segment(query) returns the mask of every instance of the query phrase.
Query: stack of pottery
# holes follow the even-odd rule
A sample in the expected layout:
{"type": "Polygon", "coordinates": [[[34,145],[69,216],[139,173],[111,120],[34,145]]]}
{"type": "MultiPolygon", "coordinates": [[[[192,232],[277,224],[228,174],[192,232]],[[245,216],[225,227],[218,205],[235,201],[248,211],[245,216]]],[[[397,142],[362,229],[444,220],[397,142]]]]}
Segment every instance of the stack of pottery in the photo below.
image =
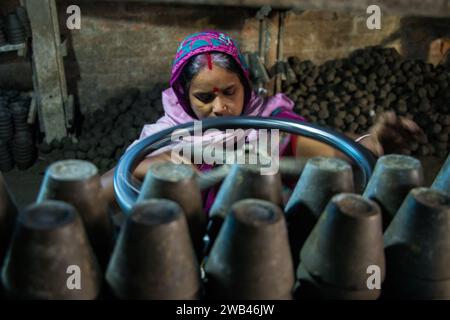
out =
{"type": "Polygon", "coordinates": [[[16,133],[21,132],[28,132],[30,131],[30,127],[28,123],[27,123],[29,108],[28,109],[25,99],[24,101],[20,100],[22,101],[15,102],[10,104],[9,107],[10,110],[12,115],[14,124],[14,128],[16,133]]]}
{"type": "Polygon", "coordinates": [[[4,28],[3,24],[5,23],[3,21],[0,17],[0,47],[6,45],[7,45],[7,41],[6,36],[4,32],[4,28]]]}
{"type": "Polygon", "coordinates": [[[0,139],[6,142],[11,142],[14,134],[13,122],[12,117],[10,112],[7,108],[3,107],[0,107],[0,139]]]}
{"type": "Polygon", "coordinates": [[[20,170],[24,170],[30,167],[34,163],[36,152],[32,133],[27,122],[28,113],[28,109],[21,103],[11,103],[10,108],[13,118],[14,123],[15,135],[13,141],[13,150],[14,160],[17,166],[20,170]]]}
{"type": "Polygon", "coordinates": [[[6,16],[5,21],[4,29],[8,40],[9,44],[20,44],[25,42],[26,36],[26,32],[21,22],[18,17],[15,13],[10,13],[6,16]]]}
{"type": "Polygon", "coordinates": [[[20,132],[15,134],[13,141],[13,153],[14,161],[16,165],[19,170],[24,170],[32,166],[35,160],[36,155],[35,148],[31,133],[27,132],[20,132]]]}
{"type": "Polygon", "coordinates": [[[24,7],[18,6],[20,7],[17,7],[15,12],[23,27],[27,36],[30,36],[31,34],[31,28],[30,23],[26,9],[24,7]]]}
{"type": "Polygon", "coordinates": [[[11,143],[13,136],[13,127],[11,115],[8,109],[0,106],[0,171],[6,172],[11,170],[14,166],[13,158],[11,152],[11,143]]]}

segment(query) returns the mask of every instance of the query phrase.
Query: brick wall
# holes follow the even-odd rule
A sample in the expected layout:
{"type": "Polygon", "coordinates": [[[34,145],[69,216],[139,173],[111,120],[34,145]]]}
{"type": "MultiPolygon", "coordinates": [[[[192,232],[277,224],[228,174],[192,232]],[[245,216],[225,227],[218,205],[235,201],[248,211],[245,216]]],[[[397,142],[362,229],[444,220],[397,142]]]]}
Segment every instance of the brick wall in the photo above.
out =
{"type": "Polygon", "coordinates": [[[70,31],[65,27],[65,4],[60,1],[59,6],[62,35],[69,37],[71,54],[65,59],[66,73],[69,85],[76,85],[82,112],[103,106],[108,98],[118,94],[123,90],[133,87],[145,90],[155,83],[163,82],[167,83],[170,75],[171,63],[179,42],[188,34],[207,28],[218,29],[228,32],[238,40],[242,40],[241,33],[245,19],[251,17],[251,11],[245,9],[231,8],[189,7],[156,6],[143,3],[108,3],[84,4],[80,6],[82,13],[81,29],[70,31]]]}
{"type": "Polygon", "coordinates": [[[367,17],[365,13],[360,15],[351,15],[333,12],[313,11],[299,13],[288,13],[285,21],[286,29],[286,37],[284,43],[284,50],[285,56],[297,55],[301,59],[309,59],[316,63],[320,63],[333,58],[341,58],[346,56],[355,49],[379,44],[387,37],[397,30],[399,26],[400,17],[390,16],[386,17],[382,16],[381,30],[369,30],[366,25],[366,21],[367,17]]]}
{"type": "Polygon", "coordinates": [[[286,37],[284,43],[284,50],[285,56],[296,55],[303,59],[309,59],[316,63],[321,63],[329,59],[345,57],[353,50],[367,46],[382,45],[396,48],[403,56],[413,59],[420,59],[434,62],[432,56],[437,53],[433,51],[433,41],[445,38],[450,39],[450,18],[437,18],[386,16],[382,15],[381,22],[381,30],[371,30],[366,27],[367,14],[363,13],[350,15],[341,13],[318,11],[309,11],[301,13],[289,12],[286,18],[286,37]]]}

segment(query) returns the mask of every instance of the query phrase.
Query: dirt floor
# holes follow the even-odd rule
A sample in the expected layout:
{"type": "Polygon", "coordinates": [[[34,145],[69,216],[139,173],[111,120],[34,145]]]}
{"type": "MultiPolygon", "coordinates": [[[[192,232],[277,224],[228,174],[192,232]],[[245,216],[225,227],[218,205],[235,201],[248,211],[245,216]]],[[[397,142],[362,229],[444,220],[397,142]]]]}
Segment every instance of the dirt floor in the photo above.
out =
{"type": "MultiPolygon", "coordinates": [[[[4,178],[19,207],[24,207],[34,202],[38,194],[46,169],[46,161],[38,160],[33,166],[26,170],[19,170],[15,168],[9,172],[3,173],[4,178]]],[[[428,157],[426,158],[420,158],[424,168],[426,186],[429,186],[440,169],[445,159],[441,159],[433,157],[428,157]]]]}

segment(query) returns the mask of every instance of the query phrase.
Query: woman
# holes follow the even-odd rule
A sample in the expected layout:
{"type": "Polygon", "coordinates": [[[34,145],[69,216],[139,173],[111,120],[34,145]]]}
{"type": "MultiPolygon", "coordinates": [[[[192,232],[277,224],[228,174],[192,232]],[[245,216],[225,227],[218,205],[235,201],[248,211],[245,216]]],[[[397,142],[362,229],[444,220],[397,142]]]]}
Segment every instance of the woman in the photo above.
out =
{"type": "MultiPolygon", "coordinates": [[[[212,31],[207,31],[190,35],[182,41],[177,51],[171,74],[170,87],[162,93],[165,115],[154,124],[145,125],[138,141],[161,130],[180,124],[212,117],[245,115],[250,116],[275,117],[305,120],[293,112],[294,103],[283,94],[278,94],[273,97],[266,99],[256,96],[251,87],[248,69],[242,56],[234,40],[224,33],[212,31]]],[[[398,117],[393,113],[389,112],[380,116],[376,123],[371,127],[368,133],[359,137],[353,137],[377,156],[395,151],[401,153],[410,140],[423,138],[423,132],[414,122],[406,118],[398,117]]],[[[327,145],[305,137],[289,135],[282,142],[280,146],[281,155],[290,155],[306,157],[317,156],[344,157],[339,151],[327,145]]],[[[139,164],[133,173],[138,179],[143,180],[150,164],[157,160],[170,160],[169,153],[164,153],[148,157],[139,164]]],[[[114,199],[113,184],[113,176],[114,168],[102,176],[102,183],[110,200],[114,199]]],[[[208,170],[208,166],[203,165],[198,167],[201,171],[208,170]]],[[[213,197],[209,197],[208,208],[213,197]]]]}

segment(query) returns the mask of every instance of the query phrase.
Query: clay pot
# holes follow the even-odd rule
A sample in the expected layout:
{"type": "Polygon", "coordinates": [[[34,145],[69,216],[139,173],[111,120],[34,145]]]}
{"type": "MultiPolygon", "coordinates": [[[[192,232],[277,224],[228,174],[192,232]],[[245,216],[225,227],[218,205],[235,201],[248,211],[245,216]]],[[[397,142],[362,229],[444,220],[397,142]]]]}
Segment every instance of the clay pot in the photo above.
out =
{"type": "Polygon", "coordinates": [[[18,223],[11,242],[2,272],[2,281],[7,297],[14,299],[95,299],[100,291],[101,275],[98,264],[88,241],[82,222],[73,206],[59,201],[46,201],[41,203],[29,206],[18,218],[18,223]]]}
{"type": "Polygon", "coordinates": [[[201,294],[201,285],[200,270],[191,240],[185,215],[180,206],[173,201],[165,199],[153,199],[149,200],[143,200],[134,206],[122,229],[107,269],[106,278],[114,294],[120,299],[160,299],[164,300],[193,299],[199,298],[201,294]]]}
{"type": "Polygon", "coordinates": [[[37,199],[37,203],[49,199],[60,200],[71,204],[77,209],[83,221],[90,241],[103,269],[106,268],[113,245],[114,232],[111,218],[108,213],[108,205],[106,199],[102,193],[100,179],[97,168],[90,162],[79,160],[63,160],[52,163],[47,169],[37,199]]]}
{"type": "Polygon", "coordinates": [[[196,179],[194,171],[190,166],[171,163],[169,162],[156,162],[151,165],[147,173],[137,201],[158,198],[163,198],[175,201],[180,205],[186,215],[190,233],[195,250],[200,261],[203,257],[203,238],[206,232],[206,225],[207,221],[206,214],[203,212],[201,192],[196,179]]]}
{"type": "Polygon", "coordinates": [[[274,204],[260,199],[247,199],[240,201],[233,205],[222,227],[205,264],[205,270],[207,281],[206,289],[207,297],[211,299],[244,299],[248,300],[269,299],[291,299],[294,282],[294,270],[288,242],[287,230],[284,217],[280,208],[274,204]]]}
{"type": "Polygon", "coordinates": [[[295,267],[297,267],[299,262],[299,254],[301,247],[313,228],[319,217],[332,197],[339,193],[346,192],[350,193],[354,191],[353,176],[351,166],[344,161],[336,158],[316,157],[308,161],[298,182],[285,208],[286,218],[288,226],[290,244],[295,267]]]}
{"type": "MultiPolygon", "coordinates": [[[[305,243],[301,251],[301,266],[313,277],[320,280],[323,285],[330,286],[349,291],[367,291],[368,267],[377,266],[380,271],[380,280],[383,281],[385,276],[385,259],[383,247],[382,225],[380,208],[375,202],[365,199],[360,195],[344,193],[333,196],[305,243]]],[[[372,291],[367,293],[367,300],[380,295],[380,290],[375,295],[372,291]]]]}
{"type": "Polygon", "coordinates": [[[262,175],[260,171],[260,167],[255,165],[234,165],[220,187],[215,201],[210,210],[210,220],[208,226],[208,235],[212,246],[231,207],[237,201],[248,198],[253,198],[265,200],[272,202],[278,206],[283,207],[282,185],[279,173],[272,175],[262,175]]]}
{"type": "Polygon", "coordinates": [[[301,264],[297,270],[297,281],[294,295],[296,300],[318,300],[316,299],[325,300],[375,300],[379,298],[380,294],[380,290],[375,289],[371,290],[366,289],[354,290],[329,285],[320,281],[320,279],[313,277],[301,264]]]}
{"type": "Polygon", "coordinates": [[[414,188],[408,195],[391,224],[386,231],[384,237],[387,267],[389,272],[385,282],[389,285],[388,296],[403,298],[405,296],[419,299],[423,298],[450,299],[450,271],[448,267],[450,263],[450,196],[441,191],[428,188],[414,188]]]}
{"type": "Polygon", "coordinates": [[[413,188],[422,186],[424,182],[423,171],[420,161],[410,156],[392,154],[380,157],[377,162],[373,173],[364,192],[363,196],[377,202],[382,210],[383,218],[383,230],[385,230],[396,213],[409,191],[413,188]]]}

